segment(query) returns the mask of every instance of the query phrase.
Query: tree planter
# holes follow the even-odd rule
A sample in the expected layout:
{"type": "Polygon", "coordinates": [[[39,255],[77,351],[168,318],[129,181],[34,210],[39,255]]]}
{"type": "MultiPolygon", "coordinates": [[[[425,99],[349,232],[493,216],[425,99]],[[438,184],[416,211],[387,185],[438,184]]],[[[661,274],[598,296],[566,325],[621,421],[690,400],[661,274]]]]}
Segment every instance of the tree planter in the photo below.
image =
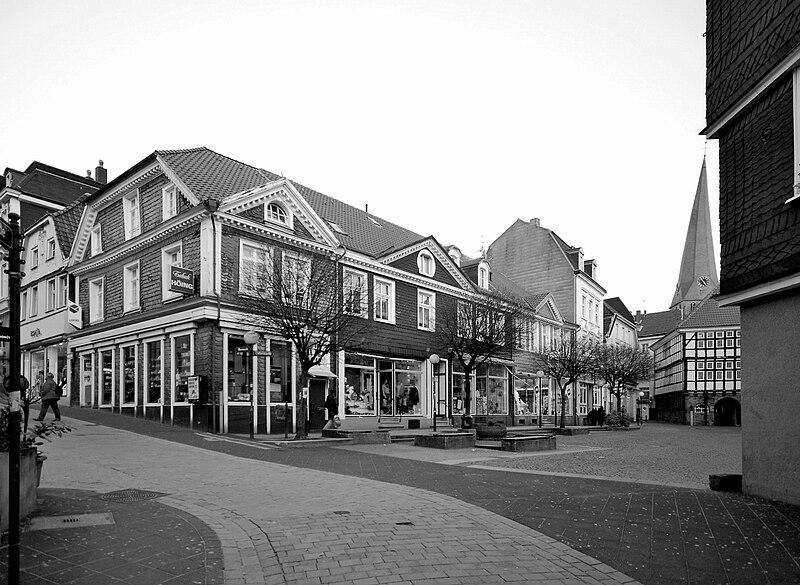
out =
{"type": "MultiPolygon", "coordinates": [[[[37,495],[37,489],[40,480],[42,464],[46,457],[38,455],[35,450],[31,450],[20,456],[20,484],[19,488],[20,498],[20,519],[27,517],[36,509],[37,495]]],[[[0,452],[0,531],[4,532],[8,530],[9,526],[9,452],[0,452]]]]}
{"type": "Polygon", "coordinates": [[[475,430],[479,439],[496,439],[505,437],[507,433],[507,427],[503,424],[475,424],[475,430]]]}

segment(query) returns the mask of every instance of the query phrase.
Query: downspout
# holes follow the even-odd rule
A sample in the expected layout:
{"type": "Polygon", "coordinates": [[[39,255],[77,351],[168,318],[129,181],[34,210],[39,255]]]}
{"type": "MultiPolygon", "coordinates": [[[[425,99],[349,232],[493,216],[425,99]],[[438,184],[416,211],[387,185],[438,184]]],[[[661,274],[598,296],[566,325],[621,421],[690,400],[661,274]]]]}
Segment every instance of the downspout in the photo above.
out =
{"type": "Polygon", "coordinates": [[[206,199],[204,203],[209,211],[212,227],[212,290],[216,300],[217,314],[215,324],[212,328],[211,333],[211,361],[210,374],[211,380],[209,381],[208,388],[211,395],[210,399],[212,410],[212,433],[217,433],[217,402],[216,404],[217,393],[212,383],[215,379],[216,370],[215,365],[216,361],[214,353],[216,333],[221,321],[221,301],[217,286],[216,244],[217,236],[217,228],[214,215],[219,206],[219,201],[215,199],[206,199]]]}

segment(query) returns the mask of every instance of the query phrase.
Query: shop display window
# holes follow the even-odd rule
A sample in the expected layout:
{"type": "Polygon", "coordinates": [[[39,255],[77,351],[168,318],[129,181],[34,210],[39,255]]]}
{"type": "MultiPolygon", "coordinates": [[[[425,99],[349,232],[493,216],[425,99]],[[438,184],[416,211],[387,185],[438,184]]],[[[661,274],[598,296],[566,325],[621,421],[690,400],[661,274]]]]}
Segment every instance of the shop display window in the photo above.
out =
{"type": "Polygon", "coordinates": [[[523,383],[515,387],[515,410],[517,415],[530,415],[535,414],[537,409],[536,392],[535,388],[532,386],[528,386],[527,383],[523,383]]]}
{"type": "Polygon", "coordinates": [[[228,376],[227,393],[229,402],[244,402],[249,404],[250,400],[250,382],[247,378],[249,373],[247,360],[249,359],[249,348],[242,337],[229,336],[228,341],[228,376]]]}
{"type": "Polygon", "coordinates": [[[270,402],[275,403],[292,403],[290,379],[291,365],[291,350],[289,344],[275,341],[271,341],[270,348],[271,355],[270,362],[269,386],[270,398],[270,402]]]}
{"type": "Polygon", "coordinates": [[[161,403],[162,399],[162,341],[153,341],[145,343],[147,371],[146,375],[147,385],[147,402],[152,404],[161,403]]]}
{"type": "Polygon", "coordinates": [[[452,380],[453,394],[452,411],[453,415],[466,415],[466,400],[465,377],[463,373],[457,372],[453,372],[452,380]]]}
{"type": "Polygon", "coordinates": [[[108,406],[112,405],[114,386],[113,351],[114,350],[105,350],[100,352],[101,377],[100,381],[101,387],[101,395],[100,406],[108,406]]]}
{"type": "Polygon", "coordinates": [[[186,402],[188,399],[188,378],[192,373],[192,350],[191,335],[186,334],[173,338],[175,362],[174,364],[175,398],[175,402],[186,402]]]}
{"type": "Polygon", "coordinates": [[[349,415],[368,415],[373,416],[377,414],[375,390],[375,376],[374,367],[363,367],[345,366],[345,413],[349,415]]]}
{"type": "Polygon", "coordinates": [[[404,415],[416,415],[421,414],[420,394],[419,381],[421,378],[421,362],[408,360],[394,362],[395,374],[395,402],[397,414],[404,415]]]}
{"type": "Polygon", "coordinates": [[[122,348],[122,374],[121,403],[124,405],[130,405],[135,403],[136,393],[136,346],[128,346],[122,348]]]}
{"type": "Polygon", "coordinates": [[[483,415],[503,415],[508,414],[508,395],[507,390],[508,382],[504,366],[484,365],[478,368],[476,379],[476,414],[483,415]]]}

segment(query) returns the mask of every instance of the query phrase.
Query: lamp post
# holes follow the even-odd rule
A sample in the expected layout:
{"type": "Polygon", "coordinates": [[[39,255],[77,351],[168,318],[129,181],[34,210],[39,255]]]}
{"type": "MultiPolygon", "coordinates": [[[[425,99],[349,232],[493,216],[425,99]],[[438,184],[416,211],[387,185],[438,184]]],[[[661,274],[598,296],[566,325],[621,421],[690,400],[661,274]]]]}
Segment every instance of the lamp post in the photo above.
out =
{"type": "Polygon", "coordinates": [[[538,425],[540,429],[542,426],[542,385],[541,380],[545,374],[542,370],[538,370],[536,373],[538,380],[538,425]]]}
{"type": "Polygon", "coordinates": [[[253,354],[253,346],[257,344],[260,338],[260,334],[252,329],[244,334],[244,340],[248,347],[247,360],[245,371],[246,373],[246,382],[249,386],[250,402],[249,425],[249,435],[250,439],[254,439],[254,418],[255,406],[254,395],[255,385],[251,377],[255,377],[255,370],[251,376],[250,369],[252,364],[253,354]]]}
{"type": "Polygon", "coordinates": [[[431,364],[433,365],[433,386],[432,390],[433,400],[432,408],[433,420],[433,431],[436,432],[437,428],[438,400],[438,369],[440,358],[436,353],[430,355],[429,359],[431,364]]]}
{"type": "Polygon", "coordinates": [[[640,427],[642,424],[642,403],[644,395],[644,391],[639,391],[638,395],[639,397],[637,403],[637,411],[638,423],[640,427]]]}

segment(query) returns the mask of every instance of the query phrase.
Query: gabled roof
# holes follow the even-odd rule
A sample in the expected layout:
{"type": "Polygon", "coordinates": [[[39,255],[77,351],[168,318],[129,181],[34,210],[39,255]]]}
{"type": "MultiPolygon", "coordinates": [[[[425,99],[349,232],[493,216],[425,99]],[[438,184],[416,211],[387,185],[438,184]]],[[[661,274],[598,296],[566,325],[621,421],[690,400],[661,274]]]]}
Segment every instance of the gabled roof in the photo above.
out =
{"type": "Polygon", "coordinates": [[[79,225],[83,210],[83,204],[77,201],[76,203],[59,212],[52,214],[56,237],[63,254],[66,255],[70,253],[79,225]]]}
{"type": "Polygon", "coordinates": [[[103,185],[90,178],[81,176],[34,160],[26,169],[21,177],[14,170],[14,179],[13,188],[30,195],[34,195],[42,199],[63,205],[69,205],[83,195],[97,191],[103,185]]]}
{"type": "Polygon", "coordinates": [[[719,327],[735,327],[741,325],[741,320],[739,307],[735,306],[720,307],[718,302],[713,296],[718,292],[718,289],[706,297],[680,324],[680,329],[719,327]]]}
{"type": "Polygon", "coordinates": [[[618,297],[611,297],[613,298],[604,299],[604,306],[608,308],[610,311],[619,315],[630,322],[631,324],[635,323],[635,319],[622,300],[618,297]]]}
{"type": "Polygon", "coordinates": [[[641,328],[638,334],[639,338],[660,337],[665,335],[676,328],[680,322],[680,312],[677,308],[672,310],[644,314],[641,323],[641,328]]]}

